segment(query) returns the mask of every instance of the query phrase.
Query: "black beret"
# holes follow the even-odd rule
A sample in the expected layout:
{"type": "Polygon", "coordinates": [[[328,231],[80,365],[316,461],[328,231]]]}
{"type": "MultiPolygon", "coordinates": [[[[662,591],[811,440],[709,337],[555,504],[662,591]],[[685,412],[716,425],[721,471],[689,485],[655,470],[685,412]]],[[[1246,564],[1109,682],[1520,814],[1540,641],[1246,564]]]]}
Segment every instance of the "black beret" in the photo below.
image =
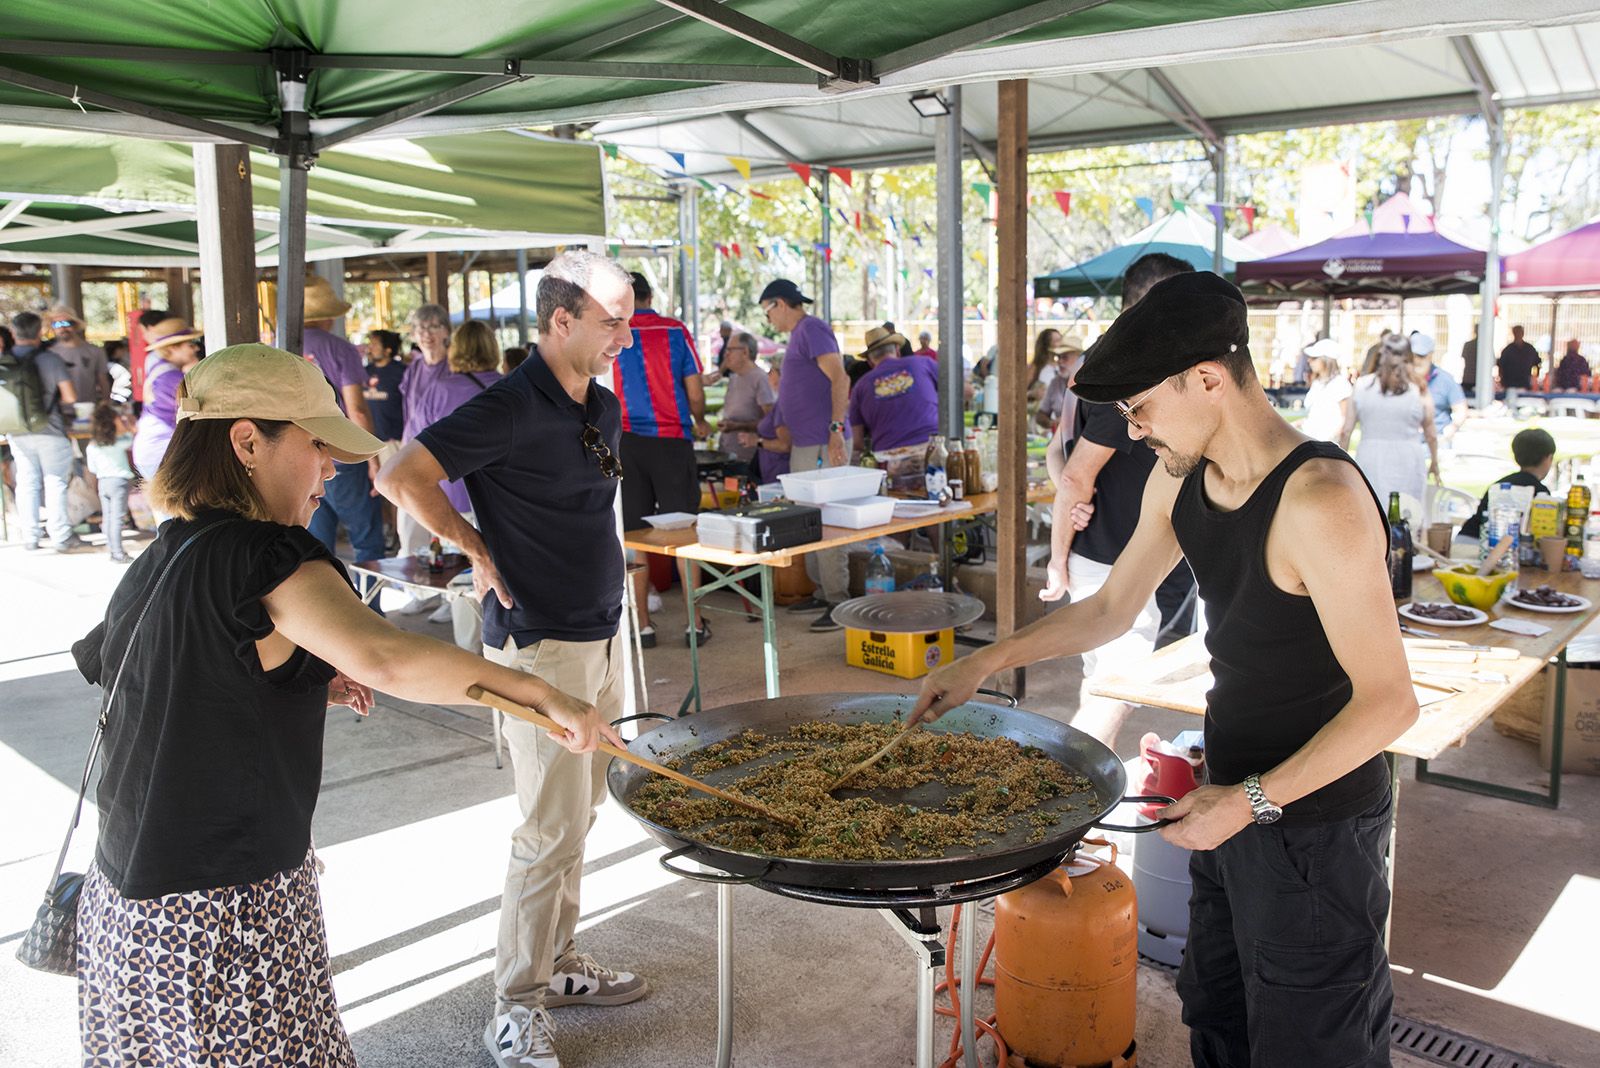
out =
{"type": "Polygon", "coordinates": [[[1249,337],[1246,306],[1239,288],[1212,272],[1186,272],[1165,279],[1153,286],[1139,302],[1124,310],[1090,349],[1074,380],[1073,391],[1087,401],[1106,402],[1128,399],[1201,362],[1247,347],[1249,337]]]}

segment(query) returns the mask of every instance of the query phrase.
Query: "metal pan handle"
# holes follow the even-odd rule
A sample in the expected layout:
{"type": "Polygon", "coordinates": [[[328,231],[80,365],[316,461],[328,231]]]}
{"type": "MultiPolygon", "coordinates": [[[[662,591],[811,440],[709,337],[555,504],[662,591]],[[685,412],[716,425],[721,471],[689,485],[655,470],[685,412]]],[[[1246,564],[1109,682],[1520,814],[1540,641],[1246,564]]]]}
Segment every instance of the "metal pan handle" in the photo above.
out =
{"type": "Polygon", "coordinates": [[[610,722],[611,727],[615,728],[629,722],[648,719],[657,719],[671,722],[675,717],[660,713],[644,712],[637,714],[621,717],[610,722]]]}
{"type": "Polygon", "coordinates": [[[682,878],[709,883],[725,885],[746,885],[755,883],[769,874],[772,866],[770,863],[760,874],[748,876],[733,875],[725,873],[720,875],[674,867],[669,861],[693,850],[695,846],[686,846],[665,854],[657,859],[660,866],[670,873],[682,878]]]}
{"type": "Polygon", "coordinates": [[[1012,695],[996,690],[984,688],[978,688],[975,693],[999,698],[1005,702],[1009,708],[1014,708],[1018,707],[1018,700],[1012,695]]]}
{"type": "MultiPolygon", "coordinates": [[[[1129,826],[1108,824],[1104,822],[1096,821],[1092,825],[1097,828],[1108,830],[1132,833],[1145,833],[1178,822],[1171,819],[1159,819],[1148,824],[1129,826]]],[[[1122,798],[1120,804],[1135,803],[1145,804],[1160,803],[1167,805],[1174,804],[1176,799],[1162,795],[1139,795],[1122,798]]]]}

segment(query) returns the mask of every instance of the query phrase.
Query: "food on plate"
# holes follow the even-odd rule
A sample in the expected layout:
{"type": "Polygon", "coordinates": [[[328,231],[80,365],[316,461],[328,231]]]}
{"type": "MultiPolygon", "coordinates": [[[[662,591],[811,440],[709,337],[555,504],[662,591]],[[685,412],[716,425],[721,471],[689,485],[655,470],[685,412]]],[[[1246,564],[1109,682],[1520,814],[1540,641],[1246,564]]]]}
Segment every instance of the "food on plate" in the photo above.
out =
{"type": "Polygon", "coordinates": [[[1473,609],[1446,603],[1424,602],[1414,602],[1408,606],[1407,613],[1422,618],[1444,622],[1466,622],[1477,618],[1478,614],[1473,609]]]}
{"type": "Polygon", "coordinates": [[[1534,589],[1521,589],[1512,598],[1513,603],[1522,603],[1551,608],[1570,608],[1579,606],[1584,602],[1579,598],[1562,593],[1547,585],[1542,585],[1534,589]]]}
{"type": "Polygon", "coordinates": [[[1014,828],[1030,828],[1028,841],[1043,841],[1063,807],[1092,806],[1096,796],[1089,781],[1038,750],[1006,738],[930,730],[916,731],[877,764],[861,771],[834,794],[827,789],[840,774],[877,751],[899,732],[900,724],[815,722],[795,725],[782,735],[771,737],[751,729],[667,765],[701,779],[726,768],[750,769],[734,778],[719,777],[715,785],[747,796],[802,823],[800,829],[773,824],[729,803],[692,792],[678,783],[654,775],[628,802],[638,816],[718,847],[785,857],[844,860],[881,860],[944,856],[952,847],[985,845],[1014,828]],[[1069,800],[1042,811],[1041,804],[1055,797],[1069,800]]]}

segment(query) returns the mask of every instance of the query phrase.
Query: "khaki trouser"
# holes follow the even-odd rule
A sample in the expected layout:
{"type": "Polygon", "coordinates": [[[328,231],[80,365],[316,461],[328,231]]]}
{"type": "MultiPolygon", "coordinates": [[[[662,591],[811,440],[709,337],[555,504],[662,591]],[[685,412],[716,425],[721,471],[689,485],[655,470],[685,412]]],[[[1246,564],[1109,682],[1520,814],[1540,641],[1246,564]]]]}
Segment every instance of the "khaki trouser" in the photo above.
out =
{"type": "MultiPolygon", "coordinates": [[[[848,599],[849,574],[847,549],[835,548],[806,554],[804,558],[809,578],[820,588],[819,596],[830,604],[836,605],[848,599]]],[[[827,444],[817,446],[794,446],[791,450],[791,470],[798,473],[821,467],[832,467],[827,458],[827,444]]],[[[849,442],[847,438],[846,449],[848,455],[849,442]]]]}
{"type": "MultiPolygon", "coordinates": [[[[599,753],[577,756],[551,740],[543,730],[508,716],[504,726],[523,823],[512,834],[510,860],[503,892],[495,965],[497,1014],[517,1005],[534,1008],[542,1005],[555,962],[574,950],[585,839],[605,795],[604,770],[610,758],[599,753]]],[[[604,720],[618,719],[623,713],[620,640],[616,637],[590,642],[541,641],[518,650],[510,638],[501,650],[484,646],[484,655],[493,662],[539,676],[549,684],[595,704],[604,720]]]]}

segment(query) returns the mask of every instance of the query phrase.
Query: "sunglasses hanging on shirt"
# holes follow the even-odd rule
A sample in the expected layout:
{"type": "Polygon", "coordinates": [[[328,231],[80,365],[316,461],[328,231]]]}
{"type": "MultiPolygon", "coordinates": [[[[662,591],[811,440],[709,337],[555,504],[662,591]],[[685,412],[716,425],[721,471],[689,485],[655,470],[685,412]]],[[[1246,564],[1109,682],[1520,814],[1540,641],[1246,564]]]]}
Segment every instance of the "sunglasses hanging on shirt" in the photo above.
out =
{"type": "Polygon", "coordinates": [[[620,480],[623,476],[622,465],[606,444],[599,430],[591,424],[586,424],[581,437],[582,444],[597,457],[602,472],[606,477],[620,480]]]}

